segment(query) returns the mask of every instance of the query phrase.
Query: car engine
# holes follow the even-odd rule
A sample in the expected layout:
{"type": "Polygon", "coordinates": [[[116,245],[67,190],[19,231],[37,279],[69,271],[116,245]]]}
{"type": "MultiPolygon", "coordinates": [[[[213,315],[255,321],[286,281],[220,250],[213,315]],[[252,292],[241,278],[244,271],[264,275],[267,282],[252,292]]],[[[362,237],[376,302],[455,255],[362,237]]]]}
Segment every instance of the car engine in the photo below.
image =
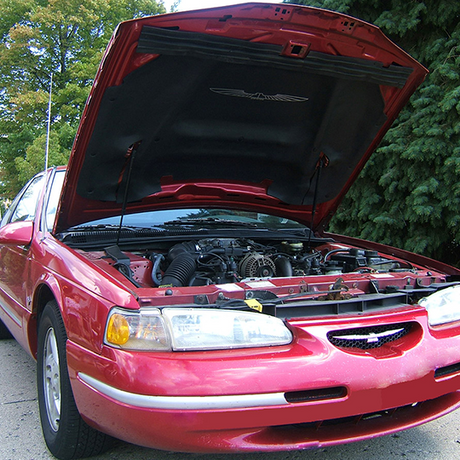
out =
{"type": "Polygon", "coordinates": [[[167,253],[151,252],[148,256],[152,263],[152,279],[155,286],[174,286],[174,287],[238,282],[246,279],[320,275],[338,275],[359,270],[372,270],[387,271],[400,269],[400,262],[380,257],[376,251],[362,250],[354,248],[340,248],[332,249],[325,253],[317,249],[307,249],[307,243],[300,241],[284,241],[265,244],[248,239],[217,238],[183,242],[173,245],[167,253]]]}

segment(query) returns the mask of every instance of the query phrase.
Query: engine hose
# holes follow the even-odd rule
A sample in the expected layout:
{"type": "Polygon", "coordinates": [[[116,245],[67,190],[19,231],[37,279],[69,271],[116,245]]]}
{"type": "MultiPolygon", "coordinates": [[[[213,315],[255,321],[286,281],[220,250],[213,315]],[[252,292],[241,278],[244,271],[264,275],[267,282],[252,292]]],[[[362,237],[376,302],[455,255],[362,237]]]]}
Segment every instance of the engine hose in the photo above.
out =
{"type": "Polygon", "coordinates": [[[183,242],[185,243],[180,243],[173,246],[169,251],[167,256],[168,260],[172,261],[181,254],[186,253],[190,254],[194,254],[196,250],[194,243],[190,242],[183,242]]]}
{"type": "Polygon", "coordinates": [[[293,274],[292,266],[288,258],[287,258],[283,256],[279,256],[275,261],[276,270],[277,276],[284,277],[291,277],[293,274]]]}
{"type": "Polygon", "coordinates": [[[159,268],[160,263],[165,259],[163,255],[161,254],[155,254],[151,257],[153,261],[153,266],[151,275],[152,279],[156,286],[160,286],[162,283],[162,277],[159,268]]]}
{"type": "Polygon", "coordinates": [[[328,252],[324,257],[324,263],[328,259],[330,255],[337,253],[343,252],[344,253],[350,253],[350,249],[340,248],[339,249],[335,249],[328,252]]]}
{"type": "Polygon", "coordinates": [[[188,285],[190,280],[195,272],[196,268],[196,263],[192,255],[186,252],[183,252],[176,255],[174,259],[166,270],[164,274],[162,282],[162,286],[168,286],[179,287],[188,285]]]}

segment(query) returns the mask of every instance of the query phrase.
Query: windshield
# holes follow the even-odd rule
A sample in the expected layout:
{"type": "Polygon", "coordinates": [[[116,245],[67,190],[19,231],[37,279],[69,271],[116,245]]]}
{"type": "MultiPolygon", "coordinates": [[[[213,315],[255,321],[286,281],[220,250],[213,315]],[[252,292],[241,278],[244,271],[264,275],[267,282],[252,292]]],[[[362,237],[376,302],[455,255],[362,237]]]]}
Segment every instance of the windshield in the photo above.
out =
{"type": "Polygon", "coordinates": [[[49,192],[48,201],[46,207],[45,220],[46,226],[48,231],[51,231],[53,226],[59,200],[61,193],[62,188],[65,175],[65,170],[60,170],[55,173],[53,178],[49,192]]]}
{"type": "MultiPolygon", "coordinates": [[[[146,228],[163,228],[171,226],[184,225],[220,225],[224,226],[229,225],[238,225],[274,229],[307,228],[301,224],[292,220],[263,213],[225,209],[211,209],[190,208],[186,209],[158,210],[126,215],[123,218],[123,227],[146,228]]],[[[104,226],[118,226],[120,223],[120,216],[111,217],[92,221],[77,226],[79,229],[87,227],[104,226]]]]}

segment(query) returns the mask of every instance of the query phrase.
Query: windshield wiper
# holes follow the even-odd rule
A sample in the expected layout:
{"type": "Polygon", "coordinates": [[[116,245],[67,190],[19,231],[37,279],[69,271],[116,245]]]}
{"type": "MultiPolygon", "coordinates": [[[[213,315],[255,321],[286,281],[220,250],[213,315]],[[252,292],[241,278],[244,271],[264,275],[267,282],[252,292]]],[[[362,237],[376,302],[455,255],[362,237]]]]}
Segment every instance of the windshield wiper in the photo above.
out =
{"type": "Polygon", "coordinates": [[[226,219],[221,219],[209,217],[209,218],[186,219],[182,220],[179,219],[166,222],[162,225],[168,226],[169,225],[191,225],[191,226],[203,224],[209,225],[240,226],[254,228],[260,228],[265,229],[265,227],[261,227],[257,224],[250,222],[246,222],[234,220],[226,219]]]}
{"type": "MultiPolygon", "coordinates": [[[[120,229],[118,224],[97,224],[95,225],[81,225],[69,228],[66,232],[85,231],[109,230],[116,230],[120,229]]],[[[135,227],[123,226],[124,231],[125,230],[133,230],[137,229],[135,227]]]]}
{"type": "MultiPolygon", "coordinates": [[[[67,233],[74,232],[83,232],[106,231],[119,231],[120,229],[119,224],[98,224],[96,225],[83,225],[72,227],[67,230],[67,233]]],[[[121,231],[127,231],[135,233],[138,232],[161,232],[166,231],[160,226],[143,227],[137,226],[124,225],[121,227],[121,231]]]]}

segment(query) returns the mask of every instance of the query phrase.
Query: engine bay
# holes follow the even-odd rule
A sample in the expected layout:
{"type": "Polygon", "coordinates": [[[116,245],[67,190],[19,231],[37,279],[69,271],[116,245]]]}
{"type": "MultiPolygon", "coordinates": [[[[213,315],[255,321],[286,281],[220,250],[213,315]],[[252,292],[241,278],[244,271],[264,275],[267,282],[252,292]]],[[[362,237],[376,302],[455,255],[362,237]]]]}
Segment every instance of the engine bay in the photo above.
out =
{"type": "Polygon", "coordinates": [[[369,278],[370,274],[384,284],[393,283],[399,287],[422,285],[445,281],[445,275],[432,272],[401,259],[374,251],[354,247],[319,238],[313,245],[307,240],[271,240],[248,238],[199,238],[182,241],[160,241],[150,244],[144,249],[126,248],[115,245],[107,247],[103,250],[78,250],[82,255],[103,267],[109,265],[116,269],[138,287],[155,288],[178,288],[230,284],[261,280],[291,280],[289,284],[302,282],[311,286],[325,280],[369,278]],[[413,281],[422,277],[422,281],[413,281]]]}
{"type": "MultiPolygon", "coordinates": [[[[330,238],[298,239],[231,237],[196,238],[175,238],[150,240],[147,244],[130,242],[96,249],[76,248],[77,252],[130,288],[139,288],[139,304],[147,306],[163,307],[168,305],[193,306],[200,305],[221,308],[256,309],[265,313],[281,317],[305,317],[357,313],[389,308],[403,308],[449,284],[448,277],[444,274],[391,255],[338,242],[330,238]]],[[[77,241],[73,233],[73,242],[77,241]]]]}
{"type": "Polygon", "coordinates": [[[251,239],[215,238],[174,244],[166,253],[152,252],[142,255],[152,262],[152,280],[155,286],[171,286],[175,287],[230,283],[251,279],[303,277],[318,275],[338,275],[359,270],[363,272],[406,270],[413,268],[408,264],[382,257],[375,251],[342,247],[308,249],[308,243],[303,241],[257,242],[251,239]]]}

